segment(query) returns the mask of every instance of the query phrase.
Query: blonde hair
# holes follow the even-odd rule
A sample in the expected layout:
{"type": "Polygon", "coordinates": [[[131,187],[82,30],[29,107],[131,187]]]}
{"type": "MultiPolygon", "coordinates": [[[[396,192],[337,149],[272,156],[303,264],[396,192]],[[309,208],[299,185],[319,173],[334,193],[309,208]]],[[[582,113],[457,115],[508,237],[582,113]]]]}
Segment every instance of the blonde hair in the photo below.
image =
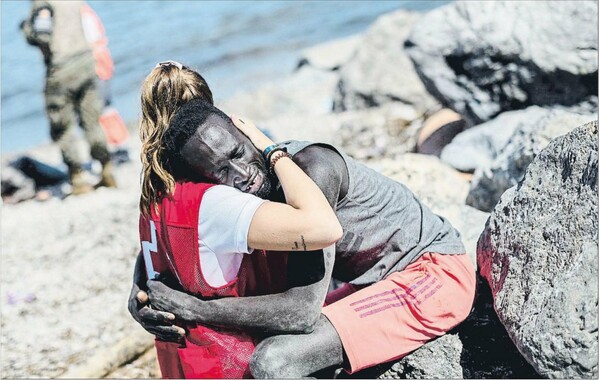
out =
{"type": "Polygon", "coordinates": [[[182,105],[193,99],[200,99],[213,105],[212,93],[203,77],[195,71],[184,66],[168,63],[157,65],[144,80],[141,91],[141,101],[142,115],[139,130],[141,142],[142,181],[141,186],[140,210],[143,215],[149,215],[152,204],[156,207],[162,197],[173,193],[175,186],[175,180],[173,176],[168,170],[168,158],[163,156],[164,150],[162,139],[172,118],[182,105]]]}

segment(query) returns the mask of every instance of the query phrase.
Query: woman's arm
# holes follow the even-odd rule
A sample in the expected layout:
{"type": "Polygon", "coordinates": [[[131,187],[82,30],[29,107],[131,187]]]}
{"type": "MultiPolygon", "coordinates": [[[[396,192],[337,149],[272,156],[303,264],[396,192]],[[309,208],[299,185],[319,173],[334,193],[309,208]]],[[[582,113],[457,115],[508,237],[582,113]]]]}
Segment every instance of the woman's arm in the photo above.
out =
{"type": "MultiPolygon", "coordinates": [[[[331,277],[335,259],[335,252],[332,246],[324,250],[288,257],[288,277],[290,289],[282,293],[250,297],[230,297],[204,301],[182,292],[172,289],[157,281],[148,281],[150,302],[157,309],[171,312],[181,319],[212,325],[246,327],[272,333],[310,333],[320,315],[331,277]]],[[[338,200],[346,194],[347,169],[343,160],[337,153],[322,147],[309,147],[296,155],[293,160],[298,160],[298,164],[314,181],[327,197],[329,205],[334,209],[338,200]]]]}
{"type": "MultiPolygon", "coordinates": [[[[248,246],[255,249],[262,249],[280,251],[310,251],[324,248],[333,244],[342,236],[342,228],[329,202],[319,187],[283,152],[278,151],[271,155],[269,164],[273,167],[283,189],[287,204],[275,202],[265,202],[257,210],[252,220],[248,233],[248,246]]],[[[249,121],[243,121],[236,117],[231,117],[234,123],[252,142],[261,152],[274,143],[249,121]]]]}

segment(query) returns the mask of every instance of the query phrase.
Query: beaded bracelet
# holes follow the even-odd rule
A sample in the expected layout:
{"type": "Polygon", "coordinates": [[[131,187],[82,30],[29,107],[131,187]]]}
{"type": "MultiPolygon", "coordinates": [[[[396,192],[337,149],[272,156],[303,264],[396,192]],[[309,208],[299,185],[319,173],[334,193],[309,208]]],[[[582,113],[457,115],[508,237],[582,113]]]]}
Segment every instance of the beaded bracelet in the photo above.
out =
{"type": "Polygon", "coordinates": [[[267,162],[270,162],[270,160],[274,153],[279,152],[277,151],[287,152],[287,149],[285,148],[277,147],[269,151],[266,157],[267,162]]]}
{"type": "Polygon", "coordinates": [[[282,151],[282,153],[273,159],[270,163],[270,169],[273,173],[274,171],[274,167],[277,162],[277,161],[283,157],[287,157],[291,159],[292,157],[292,155],[284,151],[282,151]]]}

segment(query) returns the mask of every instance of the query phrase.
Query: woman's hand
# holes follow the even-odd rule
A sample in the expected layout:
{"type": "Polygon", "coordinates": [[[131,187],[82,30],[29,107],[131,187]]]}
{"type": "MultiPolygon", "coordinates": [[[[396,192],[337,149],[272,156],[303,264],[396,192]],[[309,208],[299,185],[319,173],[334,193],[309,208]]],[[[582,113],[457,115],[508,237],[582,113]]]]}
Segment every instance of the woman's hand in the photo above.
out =
{"type": "Polygon", "coordinates": [[[249,120],[243,120],[234,115],[231,115],[231,119],[234,125],[245,135],[250,139],[253,144],[261,153],[269,146],[274,144],[274,142],[255,126],[253,122],[249,120]]]}

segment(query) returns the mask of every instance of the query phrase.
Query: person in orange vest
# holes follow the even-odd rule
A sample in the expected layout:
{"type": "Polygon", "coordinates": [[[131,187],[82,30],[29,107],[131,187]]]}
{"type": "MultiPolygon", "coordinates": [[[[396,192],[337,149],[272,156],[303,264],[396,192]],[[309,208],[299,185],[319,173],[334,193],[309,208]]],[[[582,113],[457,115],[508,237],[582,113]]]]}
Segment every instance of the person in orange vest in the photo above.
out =
{"type": "Polygon", "coordinates": [[[95,68],[96,74],[99,80],[99,87],[104,99],[104,107],[99,122],[106,135],[109,146],[112,151],[113,160],[117,159],[117,162],[124,162],[129,161],[128,143],[130,136],[128,129],[117,109],[112,106],[112,102],[110,90],[110,82],[114,73],[114,63],[108,45],[108,39],[105,32],[105,29],[97,13],[85,2],[81,8],[81,15],[83,28],[86,39],[90,46],[95,60],[95,68]]]}
{"type": "Polygon", "coordinates": [[[77,195],[93,191],[94,187],[88,181],[78,149],[78,139],[75,128],[78,122],[90,147],[90,156],[102,164],[101,180],[95,186],[117,187],[112,164],[107,146],[106,138],[99,125],[99,120],[102,109],[102,101],[97,86],[96,76],[94,70],[94,60],[91,49],[84,35],[80,12],[82,1],[33,0],[31,4],[30,15],[19,25],[28,43],[40,49],[46,66],[46,81],[44,93],[46,106],[46,111],[50,124],[50,137],[60,147],[63,159],[69,170],[69,177],[72,187],[71,194],[77,195]]]}

